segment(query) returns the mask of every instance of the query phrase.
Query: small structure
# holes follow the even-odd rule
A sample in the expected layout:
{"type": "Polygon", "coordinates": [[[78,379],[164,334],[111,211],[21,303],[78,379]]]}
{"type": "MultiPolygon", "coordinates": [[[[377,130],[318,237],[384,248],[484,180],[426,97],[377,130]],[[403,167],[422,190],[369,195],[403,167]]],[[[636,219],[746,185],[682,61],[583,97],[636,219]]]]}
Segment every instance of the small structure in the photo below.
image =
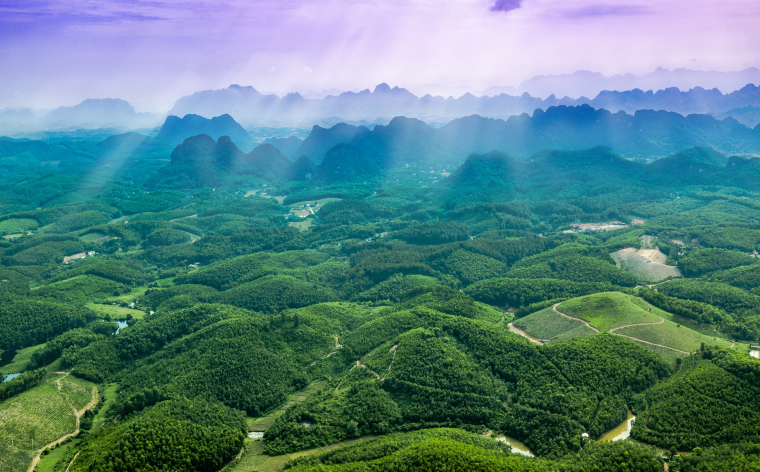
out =
{"type": "Polygon", "coordinates": [[[760,350],[760,346],[756,345],[750,345],[750,349],[753,350],[760,350]]]}

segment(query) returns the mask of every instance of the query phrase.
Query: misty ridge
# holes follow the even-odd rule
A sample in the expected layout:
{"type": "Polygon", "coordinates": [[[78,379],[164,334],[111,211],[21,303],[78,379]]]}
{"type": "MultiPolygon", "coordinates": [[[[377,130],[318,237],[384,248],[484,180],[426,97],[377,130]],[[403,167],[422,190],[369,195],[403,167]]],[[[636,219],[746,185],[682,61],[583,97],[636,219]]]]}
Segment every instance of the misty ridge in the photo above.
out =
{"type": "Polygon", "coordinates": [[[139,113],[126,101],[119,99],[88,99],[77,105],[48,111],[26,109],[0,109],[0,134],[13,137],[49,138],[58,135],[66,137],[89,134],[83,130],[110,130],[111,134],[135,129],[150,134],[161,125],[167,115],[181,117],[192,114],[210,118],[228,114],[245,127],[295,127],[308,128],[315,124],[330,126],[342,122],[364,125],[389,122],[393,117],[402,116],[417,118],[437,126],[460,117],[475,114],[486,117],[503,119],[552,107],[585,105],[614,112],[623,111],[630,114],[645,109],[670,111],[682,114],[708,114],[720,119],[730,117],[751,128],[760,123],[760,86],[760,70],[752,68],[737,72],[706,72],[681,69],[670,71],[663,69],[641,76],[629,74],[606,77],[601,74],[583,71],[564,75],[535,77],[522,83],[518,90],[512,87],[490,87],[477,96],[468,92],[458,98],[428,95],[418,96],[404,88],[380,84],[371,91],[348,92],[316,98],[307,98],[298,93],[289,93],[283,96],[262,93],[251,86],[232,85],[225,89],[200,91],[178,99],[168,114],[139,113]]]}

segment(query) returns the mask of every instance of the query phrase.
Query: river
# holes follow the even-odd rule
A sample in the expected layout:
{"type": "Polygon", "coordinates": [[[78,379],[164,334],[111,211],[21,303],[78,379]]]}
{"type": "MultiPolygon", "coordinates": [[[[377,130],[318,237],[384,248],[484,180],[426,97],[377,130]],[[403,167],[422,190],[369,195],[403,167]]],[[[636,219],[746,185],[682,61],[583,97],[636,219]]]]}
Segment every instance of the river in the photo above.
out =
{"type": "Polygon", "coordinates": [[[509,437],[502,435],[500,435],[494,439],[498,441],[504,442],[510,445],[512,452],[523,455],[529,457],[534,457],[534,455],[531,451],[526,445],[521,442],[509,437]]]}
{"type": "Polygon", "coordinates": [[[602,435],[598,442],[615,441],[625,439],[629,437],[630,435],[633,420],[635,419],[635,415],[633,415],[629,410],[628,414],[627,419],[615,428],[602,435]]]}

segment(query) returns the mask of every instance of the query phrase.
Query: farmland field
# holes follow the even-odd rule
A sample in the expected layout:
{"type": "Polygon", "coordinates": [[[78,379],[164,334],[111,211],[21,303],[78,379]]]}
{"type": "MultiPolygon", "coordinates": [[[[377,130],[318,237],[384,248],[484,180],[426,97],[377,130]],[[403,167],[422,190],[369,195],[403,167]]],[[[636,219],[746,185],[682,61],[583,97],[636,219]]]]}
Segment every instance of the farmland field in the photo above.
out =
{"type": "Polygon", "coordinates": [[[26,468],[36,453],[37,449],[76,429],[76,421],[73,411],[66,399],[56,388],[54,381],[60,375],[47,380],[40,386],[0,403],[0,446],[0,467],[0,471],[15,472],[26,468]]]}

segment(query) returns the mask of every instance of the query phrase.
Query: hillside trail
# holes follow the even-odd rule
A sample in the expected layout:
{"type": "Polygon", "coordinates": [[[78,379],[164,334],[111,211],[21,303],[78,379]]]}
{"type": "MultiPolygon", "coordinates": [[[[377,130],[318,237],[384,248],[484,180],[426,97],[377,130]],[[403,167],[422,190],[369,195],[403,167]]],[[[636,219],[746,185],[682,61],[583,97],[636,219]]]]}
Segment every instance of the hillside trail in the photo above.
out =
{"type": "MultiPolygon", "coordinates": [[[[398,345],[398,343],[389,349],[389,353],[392,353],[392,358],[390,363],[388,367],[388,371],[382,377],[378,373],[371,369],[365,364],[359,360],[357,360],[355,365],[353,365],[349,372],[358,367],[362,367],[368,370],[372,374],[376,377],[376,379],[382,382],[391,372],[396,356],[398,345]]],[[[348,374],[346,374],[340,381],[336,387],[335,391],[338,391],[343,381],[348,374]]],[[[337,342],[337,335],[336,337],[336,344],[337,342]]]]}
{"type": "Polygon", "coordinates": [[[91,399],[81,410],[77,410],[70,397],[62,392],[61,380],[70,374],[70,372],[58,372],[66,375],[55,380],[59,392],[65,397],[75,416],[76,423],[76,427],[74,432],[66,434],[55,440],[45,445],[39,449],[27,471],[28,472],[33,472],[40,460],[42,452],[46,449],[51,448],[58,445],[67,439],[76,436],[80,431],[80,420],[82,415],[88,410],[96,406],[98,402],[99,398],[98,390],[96,386],[93,386],[91,392],[91,399]]]}
{"type": "Polygon", "coordinates": [[[536,344],[541,345],[544,343],[541,340],[529,334],[523,330],[513,325],[513,323],[510,323],[507,325],[510,331],[523,337],[536,344]]]}
{"type": "Polygon", "coordinates": [[[335,350],[332,351],[319,359],[315,360],[309,364],[311,365],[309,366],[313,366],[317,364],[319,360],[327,359],[328,358],[335,354],[338,350],[339,349],[343,347],[340,343],[339,340],[339,335],[335,333],[334,337],[335,341],[335,350]]]}
{"type": "MultiPolygon", "coordinates": [[[[659,325],[666,321],[661,316],[659,321],[650,323],[638,323],[626,325],[610,329],[608,333],[645,344],[662,348],[688,355],[691,353],[663,345],[643,340],[630,336],[614,332],[626,328],[638,326],[659,325]]],[[[557,309],[560,303],[558,303],[553,306],[553,310],[557,313],[566,318],[580,322],[597,333],[601,332],[590,325],[587,321],[564,314],[557,309]]],[[[650,314],[652,310],[651,305],[648,304],[650,314]]]]}
{"type": "Polygon", "coordinates": [[[580,322],[590,329],[596,333],[600,333],[600,331],[594,327],[590,325],[590,323],[582,319],[570,316],[559,311],[557,308],[560,304],[561,303],[556,303],[556,304],[552,306],[553,311],[562,316],[568,319],[580,322]]]}

